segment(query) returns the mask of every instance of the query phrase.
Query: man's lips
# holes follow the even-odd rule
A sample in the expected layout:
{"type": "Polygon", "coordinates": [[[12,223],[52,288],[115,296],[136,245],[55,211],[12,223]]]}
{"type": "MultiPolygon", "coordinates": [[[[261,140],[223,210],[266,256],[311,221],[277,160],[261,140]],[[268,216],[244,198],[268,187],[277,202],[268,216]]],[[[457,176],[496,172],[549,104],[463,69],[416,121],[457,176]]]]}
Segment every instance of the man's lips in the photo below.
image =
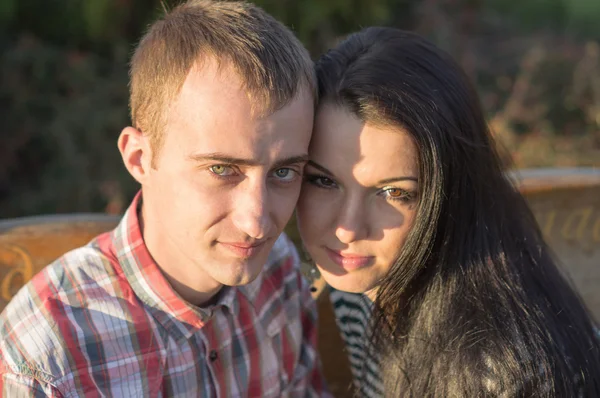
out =
{"type": "Polygon", "coordinates": [[[347,271],[352,271],[364,267],[368,265],[373,261],[374,257],[372,256],[367,256],[359,254],[351,253],[347,253],[330,249],[330,248],[325,247],[325,250],[332,261],[347,271]]]}
{"type": "Polygon", "coordinates": [[[264,246],[266,240],[261,241],[253,243],[241,242],[219,242],[222,246],[234,254],[238,257],[244,258],[248,258],[253,256],[257,254],[264,246]]]}

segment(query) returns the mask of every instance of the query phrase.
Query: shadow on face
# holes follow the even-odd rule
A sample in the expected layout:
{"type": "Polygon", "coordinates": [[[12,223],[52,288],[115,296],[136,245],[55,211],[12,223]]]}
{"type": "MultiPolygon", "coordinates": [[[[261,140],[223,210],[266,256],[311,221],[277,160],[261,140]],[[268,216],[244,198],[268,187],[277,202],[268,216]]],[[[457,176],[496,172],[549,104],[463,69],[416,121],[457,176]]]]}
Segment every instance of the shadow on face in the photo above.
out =
{"type": "Polygon", "coordinates": [[[418,156],[416,147],[410,135],[400,127],[380,126],[363,122],[341,106],[325,103],[318,109],[309,154],[310,159],[305,169],[305,177],[297,211],[299,230],[304,244],[329,284],[338,289],[354,292],[365,292],[373,289],[390,268],[401,249],[413,223],[418,201],[418,156]]]}

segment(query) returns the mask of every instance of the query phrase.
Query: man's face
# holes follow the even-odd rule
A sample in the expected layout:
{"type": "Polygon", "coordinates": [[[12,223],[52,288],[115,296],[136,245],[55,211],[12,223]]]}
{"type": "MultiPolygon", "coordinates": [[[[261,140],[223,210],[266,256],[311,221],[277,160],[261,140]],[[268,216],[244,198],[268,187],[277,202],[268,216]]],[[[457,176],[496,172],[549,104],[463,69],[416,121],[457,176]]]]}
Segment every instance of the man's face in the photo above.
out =
{"type": "Polygon", "coordinates": [[[261,270],[274,243],[291,216],[298,197],[313,124],[313,99],[308,89],[303,90],[286,106],[270,115],[262,116],[252,113],[251,103],[238,75],[224,64],[219,68],[215,62],[207,62],[191,69],[179,95],[168,112],[168,122],[163,146],[159,152],[155,168],[149,169],[143,185],[144,234],[152,254],[167,273],[198,289],[211,288],[221,285],[238,285],[250,283],[261,270]]]}

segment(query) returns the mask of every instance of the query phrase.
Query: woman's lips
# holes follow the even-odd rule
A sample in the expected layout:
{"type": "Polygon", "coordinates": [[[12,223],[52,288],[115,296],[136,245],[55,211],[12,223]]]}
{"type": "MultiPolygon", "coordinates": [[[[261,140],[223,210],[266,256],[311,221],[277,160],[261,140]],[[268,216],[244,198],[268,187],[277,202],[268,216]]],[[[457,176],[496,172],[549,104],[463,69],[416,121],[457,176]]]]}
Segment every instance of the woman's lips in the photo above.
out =
{"type": "Polygon", "coordinates": [[[351,271],[362,268],[370,264],[374,258],[373,256],[366,256],[358,254],[348,253],[333,250],[326,247],[325,249],[329,257],[333,262],[347,271],[351,271]]]}

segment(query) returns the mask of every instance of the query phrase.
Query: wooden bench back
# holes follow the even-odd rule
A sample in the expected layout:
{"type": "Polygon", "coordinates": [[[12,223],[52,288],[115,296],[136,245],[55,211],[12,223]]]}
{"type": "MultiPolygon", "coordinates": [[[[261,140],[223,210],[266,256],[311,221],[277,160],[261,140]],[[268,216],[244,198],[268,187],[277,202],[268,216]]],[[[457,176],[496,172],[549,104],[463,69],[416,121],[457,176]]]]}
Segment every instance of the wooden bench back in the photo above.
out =
{"type": "Polygon", "coordinates": [[[512,173],[517,178],[520,190],[527,199],[548,244],[558,258],[562,269],[574,285],[597,321],[600,321],[600,169],[555,169],[523,170],[512,173]]]}
{"type": "Polygon", "coordinates": [[[29,217],[0,221],[0,312],[7,303],[26,281],[30,279],[44,267],[65,253],[73,249],[84,245],[97,235],[112,229],[117,225],[119,217],[100,214],[78,214],[74,215],[58,215],[29,217]]]}

